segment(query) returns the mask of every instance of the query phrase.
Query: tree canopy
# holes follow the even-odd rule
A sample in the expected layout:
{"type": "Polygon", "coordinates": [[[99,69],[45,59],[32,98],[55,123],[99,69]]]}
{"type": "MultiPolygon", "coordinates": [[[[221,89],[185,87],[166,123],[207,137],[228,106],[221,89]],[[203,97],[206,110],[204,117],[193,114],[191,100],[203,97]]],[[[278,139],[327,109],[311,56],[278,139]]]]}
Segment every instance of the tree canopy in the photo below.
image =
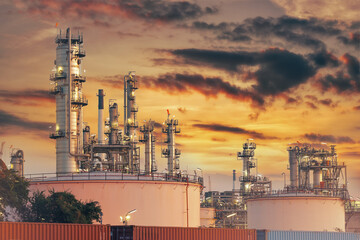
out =
{"type": "Polygon", "coordinates": [[[9,209],[12,209],[17,217],[23,221],[34,222],[68,223],[74,223],[91,224],[94,220],[99,222],[102,214],[100,205],[97,201],[84,202],[77,200],[73,194],[69,192],[61,192],[49,191],[49,195],[44,192],[35,192],[31,195],[29,191],[29,182],[24,178],[17,175],[15,171],[6,169],[5,168],[0,170],[0,221],[3,221],[7,219],[9,214],[9,209]]]}
{"type": "Polygon", "coordinates": [[[90,224],[94,221],[100,221],[101,213],[101,209],[98,202],[82,202],[76,199],[74,195],[68,192],[54,192],[53,190],[49,192],[50,196],[46,196],[44,192],[35,192],[29,201],[29,213],[24,217],[26,221],[33,222],[40,222],[63,223],[75,223],[90,224]]]}
{"type": "Polygon", "coordinates": [[[0,221],[3,221],[7,215],[6,207],[9,207],[15,210],[18,215],[26,211],[26,207],[28,200],[29,191],[28,188],[30,183],[23,178],[17,175],[14,170],[2,169],[0,172],[0,221]]]}

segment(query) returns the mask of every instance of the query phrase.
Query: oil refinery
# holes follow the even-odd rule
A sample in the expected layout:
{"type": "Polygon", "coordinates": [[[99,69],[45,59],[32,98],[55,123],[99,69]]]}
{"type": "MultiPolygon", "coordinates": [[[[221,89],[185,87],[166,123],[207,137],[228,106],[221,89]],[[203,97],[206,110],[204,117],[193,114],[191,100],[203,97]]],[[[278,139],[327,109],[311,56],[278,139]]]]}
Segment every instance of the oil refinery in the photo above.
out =
{"type": "MultiPolygon", "coordinates": [[[[200,226],[200,193],[203,188],[203,181],[201,176],[191,176],[183,173],[180,168],[180,150],[176,148],[175,135],[180,133],[178,120],[170,117],[169,111],[161,131],[166,135],[167,148],[162,149],[161,155],[167,159],[167,171],[161,173],[157,172],[155,149],[156,139],[154,133],[154,122],[149,119],[143,126],[139,126],[137,115],[139,109],[136,103],[136,91],[138,87],[138,83],[135,73],[131,72],[124,76],[124,99],[123,124],[120,124],[119,104],[115,101],[110,99],[108,107],[108,121],[104,121],[104,89],[98,89],[98,129],[97,138],[92,134],[90,126],[84,125],[83,112],[88,103],[82,91],[87,79],[81,73],[81,62],[85,55],[82,35],[73,35],[68,28],[65,34],[59,33],[55,41],[57,45],[55,65],[55,72],[49,77],[53,84],[50,93],[55,94],[56,104],[56,130],[49,136],[56,141],[56,173],[48,175],[31,175],[31,190],[46,191],[52,189],[56,191],[70,191],[78,198],[84,200],[97,200],[102,207],[104,224],[120,224],[119,217],[132,214],[131,224],[147,226],[162,226],[195,227],[200,226]],[[140,169],[140,147],[143,143],[145,147],[145,158],[144,169],[140,169]],[[131,209],[136,209],[136,213],[130,213],[131,209]]],[[[22,158],[22,154],[17,154],[16,159],[22,158]]]]}
{"type": "MultiPolygon", "coordinates": [[[[55,40],[57,45],[54,71],[50,76],[51,86],[50,93],[55,95],[56,107],[56,118],[55,131],[49,135],[56,143],[56,174],[32,174],[28,176],[31,191],[47,191],[53,189],[57,191],[69,191],[83,201],[94,200],[99,202],[103,213],[102,224],[121,225],[121,219],[131,216],[131,225],[165,227],[194,227],[248,229],[278,231],[341,232],[360,232],[360,206],[350,199],[347,186],[347,173],[345,163],[339,161],[334,145],[302,143],[290,144],[287,150],[289,154],[288,165],[290,184],[279,190],[274,190],[271,179],[258,173],[258,165],[262,163],[255,158],[256,142],[252,139],[246,140],[241,151],[237,152],[237,161],[238,170],[233,170],[233,189],[224,192],[212,191],[205,191],[203,176],[198,174],[190,175],[182,169],[180,160],[181,152],[176,143],[176,136],[181,133],[180,122],[167,111],[161,131],[165,139],[160,155],[168,161],[166,171],[159,172],[155,150],[159,140],[156,136],[155,122],[150,119],[142,120],[143,124],[139,124],[138,113],[141,109],[137,104],[136,92],[139,88],[138,80],[135,72],[131,71],[123,77],[123,106],[116,100],[110,99],[106,108],[105,97],[106,89],[98,89],[98,118],[97,135],[93,132],[91,126],[85,124],[84,113],[85,109],[91,107],[83,93],[87,78],[83,75],[82,60],[86,55],[83,45],[83,35],[73,34],[69,27],[65,33],[59,32],[55,40]],[[142,146],[144,149],[143,164],[140,155],[142,146]],[[237,171],[241,173],[238,179],[236,176],[237,171]],[[236,189],[237,182],[240,187],[236,189]]],[[[11,168],[24,177],[24,152],[16,148],[11,155],[11,168]]]]}

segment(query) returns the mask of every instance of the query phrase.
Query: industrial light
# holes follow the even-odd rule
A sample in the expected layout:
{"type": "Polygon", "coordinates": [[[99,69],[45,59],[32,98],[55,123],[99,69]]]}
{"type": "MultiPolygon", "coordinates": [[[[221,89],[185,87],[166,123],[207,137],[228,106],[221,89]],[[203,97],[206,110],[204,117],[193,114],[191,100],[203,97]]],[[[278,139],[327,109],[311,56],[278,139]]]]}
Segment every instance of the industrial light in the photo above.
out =
{"type": "Polygon", "coordinates": [[[236,213],[232,213],[232,214],[225,216],[228,218],[232,217],[236,215],[236,213]]]}
{"type": "Polygon", "coordinates": [[[125,215],[128,215],[136,212],[137,210],[138,209],[134,209],[130,211],[125,215]]]}

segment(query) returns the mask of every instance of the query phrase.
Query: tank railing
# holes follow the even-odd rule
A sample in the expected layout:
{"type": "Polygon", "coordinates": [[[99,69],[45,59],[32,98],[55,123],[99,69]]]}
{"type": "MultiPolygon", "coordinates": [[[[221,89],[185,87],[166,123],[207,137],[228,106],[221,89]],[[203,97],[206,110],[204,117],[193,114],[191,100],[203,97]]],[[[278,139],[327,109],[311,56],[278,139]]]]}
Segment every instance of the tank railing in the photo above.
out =
{"type": "Polygon", "coordinates": [[[322,188],[314,189],[310,190],[292,189],[288,188],[290,189],[278,190],[274,190],[263,193],[257,194],[251,194],[247,197],[249,198],[256,197],[256,198],[261,197],[272,198],[270,197],[290,196],[288,197],[295,196],[311,196],[309,195],[320,197],[339,197],[345,199],[349,198],[348,197],[348,193],[347,189],[342,189],[322,188]]]}
{"type": "Polygon", "coordinates": [[[143,172],[131,174],[129,173],[109,171],[110,172],[98,171],[94,171],[90,172],[79,172],[57,173],[47,173],[29,174],[25,174],[24,177],[28,180],[32,182],[51,181],[59,181],[94,180],[112,180],[149,181],[157,181],[176,182],[180,182],[197,183],[203,185],[203,178],[197,175],[180,174],[176,174],[172,175],[165,173],[147,173],[143,172]]]}

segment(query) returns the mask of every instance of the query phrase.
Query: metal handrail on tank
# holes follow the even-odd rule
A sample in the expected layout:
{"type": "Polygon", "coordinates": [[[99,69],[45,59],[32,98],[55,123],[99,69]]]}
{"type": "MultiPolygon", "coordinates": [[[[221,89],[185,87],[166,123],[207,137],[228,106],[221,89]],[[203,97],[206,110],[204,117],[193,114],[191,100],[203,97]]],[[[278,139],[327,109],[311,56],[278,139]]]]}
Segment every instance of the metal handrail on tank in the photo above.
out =
{"type": "Polygon", "coordinates": [[[267,198],[288,197],[302,197],[300,196],[307,197],[323,197],[327,198],[332,197],[341,198],[345,200],[347,200],[349,196],[348,197],[348,193],[347,189],[338,189],[335,193],[333,188],[322,188],[310,190],[292,189],[288,188],[290,189],[278,190],[273,190],[270,192],[264,193],[257,195],[251,195],[251,194],[247,197],[248,199],[255,198],[267,198]]]}
{"type": "Polygon", "coordinates": [[[137,174],[131,174],[120,172],[107,172],[94,171],[90,172],[79,172],[57,173],[47,173],[27,174],[23,175],[27,180],[32,182],[53,181],[66,181],[89,180],[115,180],[138,181],[155,181],[178,182],[196,183],[202,185],[203,185],[203,177],[196,175],[180,174],[170,175],[166,173],[149,173],[141,172],[137,174]]]}

